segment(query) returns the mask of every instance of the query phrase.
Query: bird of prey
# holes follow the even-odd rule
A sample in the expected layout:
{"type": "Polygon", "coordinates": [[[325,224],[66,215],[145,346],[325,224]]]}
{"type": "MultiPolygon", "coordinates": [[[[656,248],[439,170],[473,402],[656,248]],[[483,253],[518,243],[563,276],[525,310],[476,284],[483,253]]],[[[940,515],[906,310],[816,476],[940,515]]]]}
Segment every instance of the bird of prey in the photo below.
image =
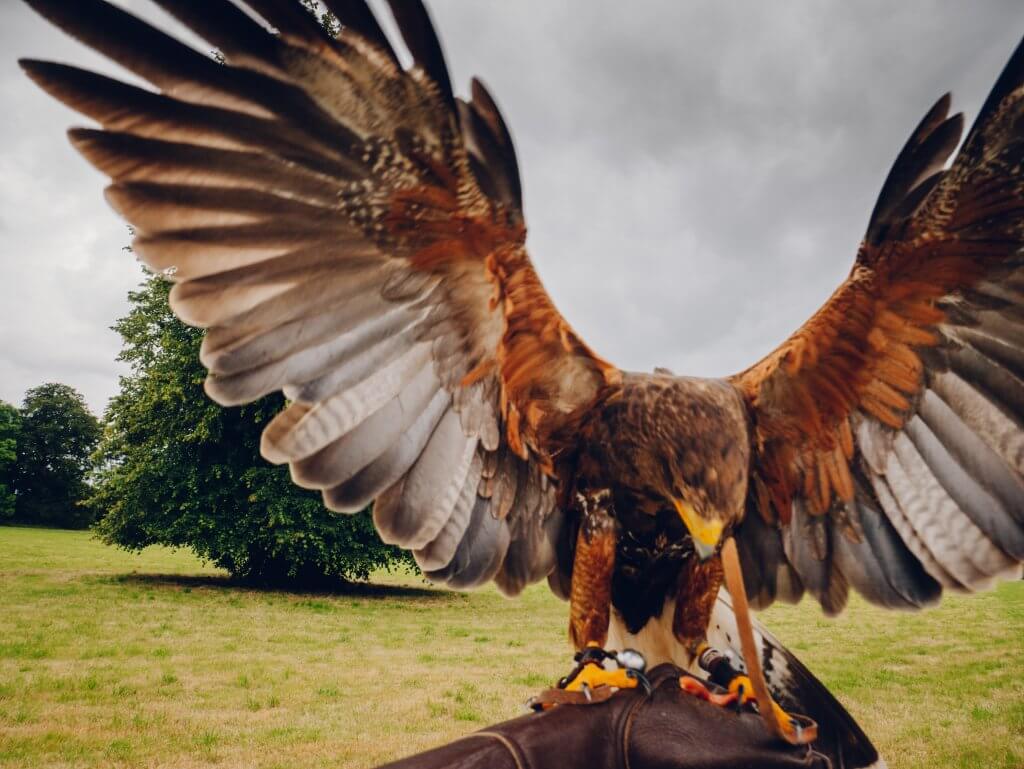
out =
{"type": "Polygon", "coordinates": [[[473,79],[468,101],[455,96],[438,40],[421,1],[389,2],[413,64],[405,68],[364,0],[322,0],[342,23],[338,36],[328,35],[296,1],[155,0],[224,56],[220,63],[101,0],[27,0],[43,16],[151,84],[144,89],[70,66],[27,60],[22,66],[41,87],[102,126],[69,132],[76,149],[113,180],[106,198],[137,230],[133,249],[144,264],[174,282],[169,303],[182,321],[207,329],[201,351],[209,397],[224,405],[243,404],[280,389],[290,403],[264,430],[261,450],[272,463],[288,463],[296,484],[321,491],[329,509],[353,513],[370,504],[382,539],[411,549],[424,573],[437,582],[465,589],[492,580],[509,595],[542,578],[570,604],[570,636],[576,647],[633,647],[652,661],[691,665],[704,648],[721,580],[720,545],[735,537],[750,602],[758,607],[810,593],[830,615],[842,611],[851,588],[878,606],[913,609],[935,603],[944,590],[974,591],[1021,572],[1024,541],[1024,48],[1017,48],[955,156],[964,123],[944,95],[914,129],[886,179],[849,275],[819,311],[769,356],[734,377],[711,379],[622,371],[588,347],[556,309],[528,257],[519,170],[509,130],[488,89],[473,79]]]}

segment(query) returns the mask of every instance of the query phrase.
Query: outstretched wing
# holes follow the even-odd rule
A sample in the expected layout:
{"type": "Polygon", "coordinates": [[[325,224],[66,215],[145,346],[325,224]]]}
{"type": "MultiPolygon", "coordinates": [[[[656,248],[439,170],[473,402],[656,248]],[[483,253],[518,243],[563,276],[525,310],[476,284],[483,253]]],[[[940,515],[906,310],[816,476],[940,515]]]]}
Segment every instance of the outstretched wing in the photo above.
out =
{"type": "Polygon", "coordinates": [[[844,607],[850,585],[872,602],[891,607],[916,607],[936,601],[943,589],[974,591],[1002,575],[1019,574],[1024,554],[1024,219],[1024,43],[1009,61],[951,166],[945,164],[961,138],[962,115],[948,116],[948,94],[927,114],[900,153],[884,185],[849,278],[802,328],[764,360],[732,379],[750,406],[754,452],[748,512],[737,532],[750,599],[762,607],[779,596],[795,601],[806,588],[832,613],[844,607]]]}
{"type": "Polygon", "coordinates": [[[208,395],[223,405],[244,403],[281,389],[291,402],[265,429],[261,451],[271,462],[289,463],[295,483],[320,490],[333,510],[354,512],[375,498],[374,520],[384,540],[412,549],[422,568],[435,578],[463,588],[493,578],[510,594],[551,571],[560,519],[548,475],[560,435],[570,430],[572,419],[614,386],[619,372],[590,352],[553,307],[526,255],[519,174],[509,132],[491,97],[477,80],[469,102],[454,98],[443,54],[423,4],[412,0],[393,0],[390,7],[415,64],[405,71],[364,0],[326,0],[343,25],[338,39],[330,37],[296,1],[248,0],[247,4],[277,35],[229,0],[156,0],[160,5],[224,55],[221,64],[102,0],[27,0],[42,16],[156,86],[148,91],[80,69],[38,61],[22,62],[29,75],[46,91],[101,124],[102,130],[74,129],[71,142],[112,181],[107,198],[136,228],[135,251],[147,266],[174,281],[171,308],[187,323],[208,329],[202,347],[208,395]]]}

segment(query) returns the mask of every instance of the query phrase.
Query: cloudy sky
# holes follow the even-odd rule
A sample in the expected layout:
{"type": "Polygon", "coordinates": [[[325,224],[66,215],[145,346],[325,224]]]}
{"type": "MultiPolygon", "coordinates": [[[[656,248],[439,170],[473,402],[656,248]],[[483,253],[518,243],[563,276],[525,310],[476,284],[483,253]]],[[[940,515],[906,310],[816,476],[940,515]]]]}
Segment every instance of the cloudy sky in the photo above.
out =
{"type": "MultiPolygon", "coordinates": [[[[531,254],[555,301],[587,342],[623,368],[648,370],[659,364],[681,373],[721,376],[742,368],[766,353],[809,316],[846,274],[884,174],[911,129],[939,94],[952,89],[957,107],[974,114],[1024,29],[1020,0],[982,2],[708,2],[552,0],[434,0],[432,7],[458,88],[478,73],[498,97],[517,141],[523,171],[531,254]]],[[[126,226],[102,202],[102,178],[70,149],[63,131],[83,121],[36,89],[15,65],[17,56],[55,59],[116,73],[116,69],[43,22],[16,0],[0,2],[0,399],[19,403],[27,387],[58,380],[80,389],[98,413],[117,388],[119,338],[108,327],[127,310],[126,292],[141,280],[141,270],[122,249],[128,241],[126,226]]],[[[122,4],[179,32],[144,0],[121,0],[122,4]]]]}

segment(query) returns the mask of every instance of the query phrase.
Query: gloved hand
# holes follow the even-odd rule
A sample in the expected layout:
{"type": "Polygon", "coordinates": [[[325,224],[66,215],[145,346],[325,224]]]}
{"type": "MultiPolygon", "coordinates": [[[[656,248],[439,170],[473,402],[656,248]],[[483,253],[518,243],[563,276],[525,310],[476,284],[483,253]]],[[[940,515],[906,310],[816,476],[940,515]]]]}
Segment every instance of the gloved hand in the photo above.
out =
{"type": "Polygon", "coordinates": [[[608,700],[590,705],[561,705],[486,728],[449,744],[387,765],[378,769],[605,769],[825,769],[831,766],[827,758],[806,747],[791,747],[775,740],[766,732],[762,718],[751,712],[738,712],[713,705],[680,690],[678,681],[683,672],[671,665],[661,665],[648,674],[654,691],[648,696],[642,689],[621,690],[608,700]]]}

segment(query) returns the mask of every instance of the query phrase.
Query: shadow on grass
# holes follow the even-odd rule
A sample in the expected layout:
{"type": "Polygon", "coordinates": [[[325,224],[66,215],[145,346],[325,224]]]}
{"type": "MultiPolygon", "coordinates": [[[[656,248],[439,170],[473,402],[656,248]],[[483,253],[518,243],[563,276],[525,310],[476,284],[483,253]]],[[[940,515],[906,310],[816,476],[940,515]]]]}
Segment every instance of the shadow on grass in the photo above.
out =
{"type": "Polygon", "coordinates": [[[336,581],[325,584],[299,585],[249,581],[225,575],[195,575],[144,573],[131,573],[100,577],[98,581],[116,584],[131,584],[150,587],[205,588],[220,590],[242,590],[254,592],[309,596],[320,596],[355,597],[373,599],[414,598],[420,600],[449,601],[463,594],[452,591],[425,586],[385,585],[354,581],[350,582],[336,581]]]}

